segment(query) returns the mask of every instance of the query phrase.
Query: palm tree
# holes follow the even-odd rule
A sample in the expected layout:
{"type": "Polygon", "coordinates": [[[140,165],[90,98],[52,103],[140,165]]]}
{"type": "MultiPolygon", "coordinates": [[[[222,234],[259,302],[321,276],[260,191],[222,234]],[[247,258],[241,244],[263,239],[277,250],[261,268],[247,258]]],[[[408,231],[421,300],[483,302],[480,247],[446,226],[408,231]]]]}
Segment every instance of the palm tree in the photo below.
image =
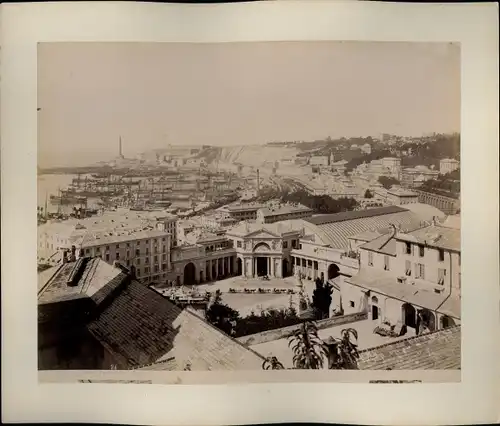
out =
{"type": "Polygon", "coordinates": [[[266,358],[262,364],[262,369],[267,370],[271,369],[274,370],[278,370],[285,369],[285,368],[281,362],[274,356],[271,356],[266,358]]]}
{"type": "Polygon", "coordinates": [[[318,335],[318,331],[317,327],[312,321],[304,321],[298,331],[291,336],[289,342],[289,347],[292,347],[294,368],[299,369],[319,369],[323,368],[324,358],[328,357],[327,349],[318,335]]]}
{"type": "Polygon", "coordinates": [[[329,365],[328,366],[329,369],[357,369],[357,361],[359,357],[358,346],[357,344],[358,334],[356,330],[352,328],[341,330],[341,339],[330,337],[323,342],[323,345],[327,353],[329,365]],[[352,336],[354,339],[350,340],[352,336]]]}

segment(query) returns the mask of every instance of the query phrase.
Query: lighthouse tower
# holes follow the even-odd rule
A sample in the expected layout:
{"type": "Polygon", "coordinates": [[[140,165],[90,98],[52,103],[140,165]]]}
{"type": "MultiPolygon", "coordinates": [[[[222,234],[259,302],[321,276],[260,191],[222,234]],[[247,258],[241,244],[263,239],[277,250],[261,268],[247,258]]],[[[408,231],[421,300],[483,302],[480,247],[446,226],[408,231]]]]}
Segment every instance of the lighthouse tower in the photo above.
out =
{"type": "Polygon", "coordinates": [[[120,135],[119,140],[119,154],[118,158],[120,159],[124,159],[124,156],[122,150],[122,139],[120,135]]]}

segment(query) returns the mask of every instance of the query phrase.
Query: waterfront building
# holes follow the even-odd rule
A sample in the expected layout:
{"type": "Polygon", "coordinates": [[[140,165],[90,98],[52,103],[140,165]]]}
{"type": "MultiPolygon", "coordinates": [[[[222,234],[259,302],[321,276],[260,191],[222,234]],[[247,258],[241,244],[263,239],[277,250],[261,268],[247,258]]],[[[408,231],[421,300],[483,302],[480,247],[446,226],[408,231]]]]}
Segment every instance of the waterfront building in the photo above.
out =
{"type": "Polygon", "coordinates": [[[202,371],[215,370],[260,369],[264,358],[210,325],[189,308],[183,309],[175,305],[164,296],[136,281],[126,269],[114,267],[98,258],[81,258],[76,261],[61,264],[38,274],[38,366],[40,370],[97,370],[106,369],[186,370],[202,371]]]}
{"type": "Polygon", "coordinates": [[[443,159],[441,160],[440,161],[440,169],[439,173],[444,175],[445,174],[450,173],[460,168],[460,162],[454,159],[443,159]]]}

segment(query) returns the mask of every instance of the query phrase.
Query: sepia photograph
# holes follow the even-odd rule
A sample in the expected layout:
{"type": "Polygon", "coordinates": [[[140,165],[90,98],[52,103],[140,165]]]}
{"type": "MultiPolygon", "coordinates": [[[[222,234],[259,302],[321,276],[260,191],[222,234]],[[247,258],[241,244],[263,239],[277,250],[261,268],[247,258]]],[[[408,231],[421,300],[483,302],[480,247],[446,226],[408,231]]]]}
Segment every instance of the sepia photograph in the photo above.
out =
{"type": "Polygon", "coordinates": [[[37,48],[37,179],[38,371],[90,371],[133,370],[138,373],[176,371],[189,372],[303,370],[461,370],[461,45],[452,42],[272,41],[215,43],[75,42],[41,42],[37,48]]]}

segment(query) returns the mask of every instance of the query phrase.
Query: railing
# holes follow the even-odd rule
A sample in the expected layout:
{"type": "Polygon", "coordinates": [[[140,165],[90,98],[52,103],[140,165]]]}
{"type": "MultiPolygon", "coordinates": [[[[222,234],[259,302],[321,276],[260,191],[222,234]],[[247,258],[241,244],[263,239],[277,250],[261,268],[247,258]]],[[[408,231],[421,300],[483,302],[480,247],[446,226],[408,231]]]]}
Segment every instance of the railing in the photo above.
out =
{"type": "MultiPolygon", "coordinates": [[[[294,325],[273,330],[270,330],[241,337],[237,339],[240,343],[249,346],[264,343],[290,337],[292,335],[301,328],[301,324],[294,325]]],[[[358,313],[333,317],[317,321],[315,323],[318,329],[323,329],[355,322],[365,320],[369,317],[366,312],[360,312],[358,313]]]]}

